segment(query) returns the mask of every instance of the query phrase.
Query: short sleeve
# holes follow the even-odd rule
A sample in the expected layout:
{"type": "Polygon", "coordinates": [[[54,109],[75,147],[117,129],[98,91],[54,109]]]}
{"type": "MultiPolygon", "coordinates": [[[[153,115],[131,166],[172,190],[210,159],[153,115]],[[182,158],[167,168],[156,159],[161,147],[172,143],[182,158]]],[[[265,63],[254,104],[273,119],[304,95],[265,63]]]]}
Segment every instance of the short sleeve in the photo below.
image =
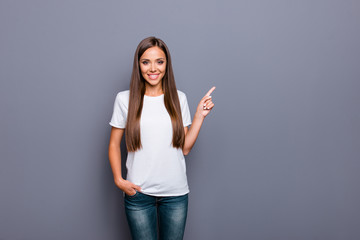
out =
{"type": "Polygon", "coordinates": [[[187,100],[185,93],[182,93],[182,99],[180,100],[181,104],[181,106],[182,118],[184,127],[189,126],[191,123],[191,116],[187,100]]]}
{"type": "Polygon", "coordinates": [[[127,116],[127,107],[124,102],[123,96],[122,96],[121,92],[117,94],[114,104],[112,118],[111,116],[111,121],[108,123],[112,126],[118,128],[125,128],[126,124],[127,116]]]}

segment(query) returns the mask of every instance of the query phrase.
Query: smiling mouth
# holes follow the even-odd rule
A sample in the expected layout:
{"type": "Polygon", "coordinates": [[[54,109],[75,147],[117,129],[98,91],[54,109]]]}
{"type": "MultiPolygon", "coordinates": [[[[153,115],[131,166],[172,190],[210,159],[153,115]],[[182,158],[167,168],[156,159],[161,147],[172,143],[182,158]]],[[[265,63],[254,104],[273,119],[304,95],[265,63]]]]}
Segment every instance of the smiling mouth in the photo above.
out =
{"type": "Polygon", "coordinates": [[[159,74],[148,74],[149,78],[152,80],[156,80],[159,76],[159,74]]]}

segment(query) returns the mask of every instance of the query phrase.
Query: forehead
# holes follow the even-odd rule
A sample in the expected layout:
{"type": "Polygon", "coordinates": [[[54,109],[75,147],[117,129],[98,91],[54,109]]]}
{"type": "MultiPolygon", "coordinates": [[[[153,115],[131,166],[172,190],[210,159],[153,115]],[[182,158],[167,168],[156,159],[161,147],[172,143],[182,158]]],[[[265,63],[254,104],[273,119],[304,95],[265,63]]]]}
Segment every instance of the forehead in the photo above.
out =
{"type": "Polygon", "coordinates": [[[156,46],[153,47],[149,48],[143,53],[143,55],[139,58],[143,59],[141,58],[151,59],[166,58],[165,54],[162,49],[156,46]]]}

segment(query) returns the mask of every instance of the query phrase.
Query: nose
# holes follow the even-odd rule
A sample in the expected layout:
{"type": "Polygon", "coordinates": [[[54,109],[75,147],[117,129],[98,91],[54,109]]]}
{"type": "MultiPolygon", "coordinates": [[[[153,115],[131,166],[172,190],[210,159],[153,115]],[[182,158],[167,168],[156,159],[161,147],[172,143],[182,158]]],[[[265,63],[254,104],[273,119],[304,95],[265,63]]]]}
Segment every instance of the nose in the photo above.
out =
{"type": "Polygon", "coordinates": [[[153,63],[152,62],[151,67],[150,71],[152,72],[155,72],[156,70],[156,68],[155,63],[153,63]]]}

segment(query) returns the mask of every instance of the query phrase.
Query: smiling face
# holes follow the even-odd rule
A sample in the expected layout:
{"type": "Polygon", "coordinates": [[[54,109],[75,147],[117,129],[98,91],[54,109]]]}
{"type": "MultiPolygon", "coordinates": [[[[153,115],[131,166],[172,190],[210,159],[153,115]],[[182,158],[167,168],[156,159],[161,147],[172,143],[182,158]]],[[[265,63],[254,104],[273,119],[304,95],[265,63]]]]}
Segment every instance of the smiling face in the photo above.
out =
{"type": "Polygon", "coordinates": [[[146,87],[149,88],[160,88],[161,90],[162,84],[162,78],[164,77],[166,70],[166,56],[164,52],[160,48],[155,46],[147,49],[140,58],[139,63],[141,73],[146,82],[145,83],[146,87]]]}

